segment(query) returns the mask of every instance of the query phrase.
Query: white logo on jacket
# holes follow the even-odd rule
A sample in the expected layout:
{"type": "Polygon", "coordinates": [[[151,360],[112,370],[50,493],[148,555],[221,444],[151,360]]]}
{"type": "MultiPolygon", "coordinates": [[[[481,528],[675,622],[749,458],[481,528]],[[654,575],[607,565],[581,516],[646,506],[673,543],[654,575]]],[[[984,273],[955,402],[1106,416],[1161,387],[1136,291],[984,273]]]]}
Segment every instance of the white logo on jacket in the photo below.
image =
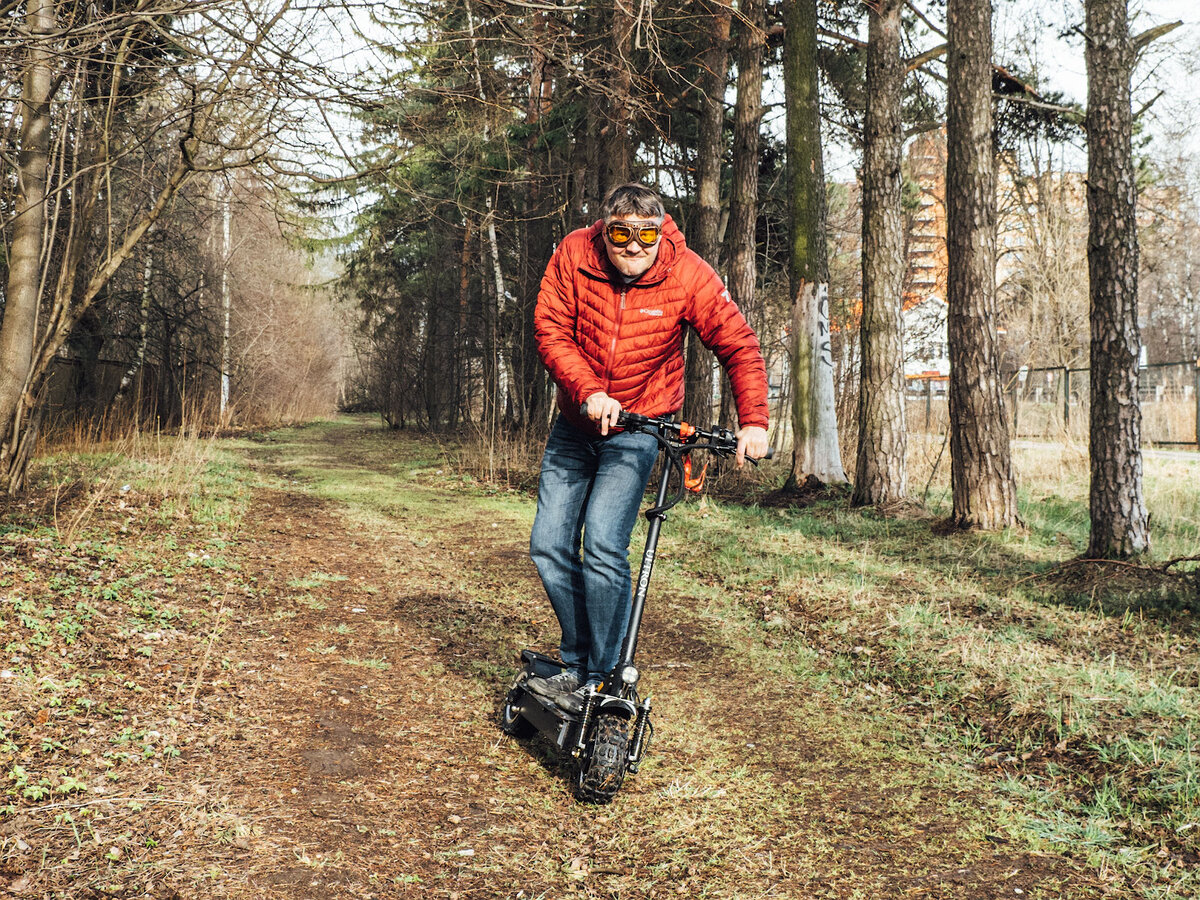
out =
{"type": "Polygon", "coordinates": [[[643,308],[638,310],[641,314],[649,316],[658,316],[660,317],[664,315],[663,310],[659,309],[651,309],[643,308]]]}

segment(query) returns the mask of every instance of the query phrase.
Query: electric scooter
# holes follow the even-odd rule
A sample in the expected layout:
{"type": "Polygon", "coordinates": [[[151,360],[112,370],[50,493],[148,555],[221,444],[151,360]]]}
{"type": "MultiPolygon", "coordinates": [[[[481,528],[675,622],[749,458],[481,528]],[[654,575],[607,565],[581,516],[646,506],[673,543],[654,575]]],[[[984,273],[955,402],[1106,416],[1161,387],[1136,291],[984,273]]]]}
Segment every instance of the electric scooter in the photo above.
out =
{"type": "Polygon", "coordinates": [[[599,804],[610,802],[622,785],[626,775],[637,773],[653,733],[650,699],[641,699],[637,689],[641,674],[633,663],[659,536],[667,511],[679,503],[688,490],[699,492],[703,485],[707,462],[698,476],[693,476],[690,453],[705,450],[726,458],[735,454],[738,441],[733,432],[720,426],[706,431],[683,422],[622,412],[617,424],[626,430],[650,433],[658,441],[664,461],[654,506],[644,512],[649,524],[640,570],[633,596],[629,622],[618,663],[598,688],[590,689],[578,715],[559,708],[552,698],[545,698],[525,688],[530,677],[548,678],[563,671],[562,662],[527,648],[521,652],[522,667],[508,692],[501,711],[500,726],[505,733],[522,739],[539,733],[572,758],[575,794],[584,802],[599,804]],[[677,489],[669,498],[671,476],[677,476],[677,489]]]}

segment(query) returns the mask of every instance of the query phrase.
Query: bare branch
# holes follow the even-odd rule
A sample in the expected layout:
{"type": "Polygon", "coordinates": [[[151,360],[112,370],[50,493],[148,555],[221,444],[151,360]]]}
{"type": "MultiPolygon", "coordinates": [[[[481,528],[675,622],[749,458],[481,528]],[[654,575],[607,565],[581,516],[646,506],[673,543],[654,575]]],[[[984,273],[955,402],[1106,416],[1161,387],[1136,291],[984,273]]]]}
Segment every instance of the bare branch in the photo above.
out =
{"type": "Polygon", "coordinates": [[[1153,42],[1161,38],[1185,24],[1181,21],[1176,21],[1156,26],[1145,31],[1132,39],[1135,53],[1139,53],[1153,42]]]}
{"type": "Polygon", "coordinates": [[[906,61],[906,67],[908,72],[923,68],[928,63],[945,55],[949,45],[943,44],[929,49],[906,61]]]}
{"type": "Polygon", "coordinates": [[[945,30],[937,25],[920,9],[916,5],[912,0],[906,0],[906,6],[911,11],[935,34],[944,39],[947,37],[945,30]]]}

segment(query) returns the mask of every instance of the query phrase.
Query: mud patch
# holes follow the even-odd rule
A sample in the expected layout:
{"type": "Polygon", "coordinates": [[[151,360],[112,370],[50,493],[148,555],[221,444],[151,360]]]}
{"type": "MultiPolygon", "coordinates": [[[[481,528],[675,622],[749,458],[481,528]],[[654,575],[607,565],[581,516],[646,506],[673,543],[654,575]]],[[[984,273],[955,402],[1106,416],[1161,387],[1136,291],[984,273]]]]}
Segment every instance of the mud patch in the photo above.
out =
{"type": "Polygon", "coordinates": [[[351,725],[340,717],[328,714],[319,717],[314,724],[315,729],[314,742],[317,745],[301,751],[300,756],[306,763],[309,775],[340,780],[360,774],[366,770],[368,764],[367,755],[371,748],[379,744],[378,739],[355,731],[351,725]]]}

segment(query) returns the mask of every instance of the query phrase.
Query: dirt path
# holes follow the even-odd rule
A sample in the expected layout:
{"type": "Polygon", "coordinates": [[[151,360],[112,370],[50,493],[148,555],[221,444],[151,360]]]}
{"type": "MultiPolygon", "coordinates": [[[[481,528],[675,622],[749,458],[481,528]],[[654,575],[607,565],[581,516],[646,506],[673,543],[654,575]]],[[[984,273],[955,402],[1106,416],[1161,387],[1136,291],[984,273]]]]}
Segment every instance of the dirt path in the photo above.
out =
{"type": "MultiPolygon", "coordinates": [[[[520,524],[499,516],[452,519],[437,540],[426,511],[451,502],[433,490],[421,511],[394,510],[391,525],[365,533],[332,505],[298,492],[259,495],[247,521],[242,549],[268,599],[261,615],[243,619],[242,647],[264,646],[256,670],[245,672],[229,719],[238,728],[221,768],[237,775],[223,791],[238,816],[259,827],[241,860],[247,883],[268,896],[623,897],[995,897],[1086,895],[1088,878],[1069,861],[1006,849],[1003,838],[980,828],[969,797],[956,797],[933,767],[917,767],[890,735],[872,733],[872,724],[803,687],[739,674],[732,649],[718,644],[684,598],[660,598],[648,615],[642,652],[656,695],[660,731],[649,762],[608,808],[581,807],[570,797],[564,770],[545,746],[503,738],[494,726],[494,709],[521,637],[554,643],[520,524]],[[295,601],[296,584],[315,575],[325,609],[295,601]],[[489,603],[489,589],[522,599],[523,607],[489,603]]],[[[370,467],[370,453],[347,460],[351,435],[327,431],[310,453],[370,467]]],[[[294,461],[264,454],[261,463],[284,472],[294,461]]]]}
{"type": "Polygon", "coordinates": [[[229,622],[214,652],[225,674],[202,682],[189,724],[203,728],[209,752],[184,755],[172,790],[203,796],[207,815],[178,878],[165,871],[160,894],[91,893],[78,896],[220,896],[273,898],[497,897],[930,898],[1101,897],[1100,883],[1069,859],[1036,854],[1011,845],[972,780],[961,784],[932,751],[906,745],[916,730],[894,730],[806,684],[763,676],[688,597],[654,586],[639,652],[655,701],[658,732],[646,764],[609,807],[583,807],[570,794],[566,770],[545,745],[503,737],[494,716],[520,646],[553,647],[556,629],[525,551],[530,500],[461,491],[435,475],[399,482],[393,439],[355,423],[300,432],[292,443],[251,450],[256,466],[289,482],[285,489],[257,491],[232,553],[253,596],[224,598],[229,622]],[[360,484],[370,513],[354,498],[328,499],[337,483],[360,484]],[[182,878],[183,869],[212,871],[207,883],[182,878]]]}

